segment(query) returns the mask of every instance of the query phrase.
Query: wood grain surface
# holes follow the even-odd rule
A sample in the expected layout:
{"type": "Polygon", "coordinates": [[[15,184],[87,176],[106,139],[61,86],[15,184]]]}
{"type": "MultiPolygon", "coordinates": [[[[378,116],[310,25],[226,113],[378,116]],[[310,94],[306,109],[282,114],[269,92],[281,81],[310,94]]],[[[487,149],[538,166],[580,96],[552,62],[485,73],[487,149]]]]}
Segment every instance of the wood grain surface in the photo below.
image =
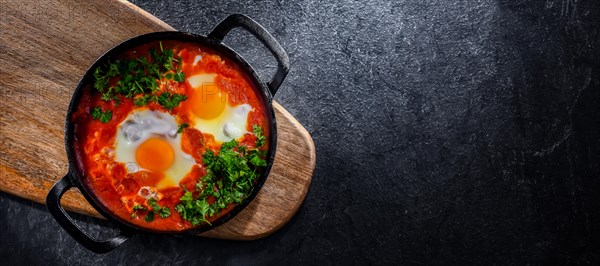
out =
{"type": "MultiPolygon", "coordinates": [[[[144,33],[174,29],[131,3],[120,1],[27,1],[0,1],[0,190],[43,204],[47,193],[53,184],[66,173],[68,168],[63,139],[63,130],[66,111],[72,93],[79,79],[96,58],[119,42],[144,33]]],[[[278,136],[278,143],[275,161],[270,176],[253,202],[233,219],[221,226],[201,235],[208,237],[241,240],[250,240],[267,236],[283,226],[294,214],[302,203],[309,187],[316,160],[314,143],[306,130],[282,107],[275,102],[278,136]]],[[[62,202],[66,209],[80,213],[101,217],[76,190],[70,190],[63,198],[62,202]]]]}

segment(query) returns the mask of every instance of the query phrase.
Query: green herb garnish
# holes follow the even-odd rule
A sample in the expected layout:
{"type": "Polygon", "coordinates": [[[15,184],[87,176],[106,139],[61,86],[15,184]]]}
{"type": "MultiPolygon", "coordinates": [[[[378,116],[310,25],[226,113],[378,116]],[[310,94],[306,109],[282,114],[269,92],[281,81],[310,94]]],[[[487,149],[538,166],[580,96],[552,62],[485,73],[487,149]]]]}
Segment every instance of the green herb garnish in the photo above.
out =
{"type": "Polygon", "coordinates": [[[98,120],[103,123],[108,123],[112,117],[112,113],[110,110],[104,111],[99,107],[96,107],[92,109],[90,113],[93,119],[98,120]]]}
{"type": "Polygon", "coordinates": [[[184,123],[183,123],[179,125],[178,128],[177,132],[178,134],[183,132],[184,129],[190,126],[188,125],[190,124],[184,123]]]}
{"type": "Polygon", "coordinates": [[[94,88],[101,93],[101,99],[105,101],[115,101],[117,106],[120,102],[119,95],[128,98],[132,98],[136,106],[143,106],[153,102],[158,103],[168,110],[171,110],[176,107],[183,101],[188,98],[182,94],[172,94],[168,92],[158,93],[160,83],[164,80],[172,80],[176,82],[185,82],[185,73],[181,71],[180,62],[181,58],[175,58],[173,50],[164,48],[160,42],[160,51],[153,48],[149,50],[147,54],[134,59],[129,59],[117,60],[103,67],[96,68],[94,72],[94,88]]]}
{"type": "Polygon", "coordinates": [[[180,102],[186,100],[187,96],[183,94],[172,94],[168,92],[163,92],[158,96],[157,100],[159,104],[160,104],[168,110],[171,110],[179,105],[180,102]]]}
{"type": "Polygon", "coordinates": [[[154,220],[155,218],[155,214],[158,213],[158,215],[162,218],[166,218],[170,216],[171,212],[169,208],[167,207],[161,207],[157,202],[156,198],[149,198],[146,203],[150,208],[150,209],[138,204],[133,206],[133,211],[134,211],[131,216],[132,219],[136,217],[138,211],[147,211],[147,213],[145,219],[146,222],[150,222],[154,220]]]}
{"type": "Polygon", "coordinates": [[[152,208],[152,210],[151,212],[153,217],[155,212],[159,214],[161,218],[166,218],[170,216],[171,214],[171,212],[169,208],[167,207],[162,207],[158,204],[156,199],[155,198],[151,198],[147,200],[148,205],[152,208]]]}
{"type": "Polygon", "coordinates": [[[154,220],[155,216],[153,211],[149,211],[146,216],[145,219],[146,222],[152,222],[154,220]]]}
{"type": "MultiPolygon", "coordinates": [[[[248,149],[246,146],[240,145],[234,140],[223,143],[217,155],[211,150],[207,150],[203,156],[203,163],[207,169],[207,173],[196,185],[196,190],[200,192],[198,196],[194,199],[192,191],[188,191],[180,198],[180,202],[174,209],[179,212],[185,220],[190,221],[194,226],[204,222],[209,223],[207,218],[215,215],[228,206],[233,203],[239,203],[247,197],[252,192],[254,183],[259,176],[258,168],[266,166],[266,160],[262,158],[266,156],[266,152],[257,148],[248,149]],[[213,196],[215,200],[212,204],[208,204],[208,197],[213,196]]],[[[254,126],[253,131],[262,133],[261,127],[254,126]]]]}
{"type": "Polygon", "coordinates": [[[159,214],[162,218],[166,218],[170,216],[171,214],[171,212],[169,208],[165,207],[164,207],[160,209],[158,213],[159,213],[159,214]]]}
{"type": "Polygon", "coordinates": [[[133,206],[133,211],[135,211],[131,214],[131,218],[134,219],[137,215],[137,211],[145,211],[146,209],[146,208],[139,204],[137,204],[133,206]]]}
{"type": "Polygon", "coordinates": [[[174,78],[175,81],[179,82],[183,82],[185,79],[185,73],[183,72],[179,72],[175,73],[173,78],[174,78]]]}
{"type": "Polygon", "coordinates": [[[258,148],[262,147],[265,143],[266,139],[264,135],[263,136],[263,132],[262,128],[255,124],[254,126],[253,124],[253,133],[254,133],[256,137],[255,146],[258,148]]]}
{"type": "Polygon", "coordinates": [[[151,102],[156,102],[157,100],[157,96],[155,95],[148,94],[144,95],[134,98],[134,104],[137,106],[143,106],[148,104],[151,102]]]}

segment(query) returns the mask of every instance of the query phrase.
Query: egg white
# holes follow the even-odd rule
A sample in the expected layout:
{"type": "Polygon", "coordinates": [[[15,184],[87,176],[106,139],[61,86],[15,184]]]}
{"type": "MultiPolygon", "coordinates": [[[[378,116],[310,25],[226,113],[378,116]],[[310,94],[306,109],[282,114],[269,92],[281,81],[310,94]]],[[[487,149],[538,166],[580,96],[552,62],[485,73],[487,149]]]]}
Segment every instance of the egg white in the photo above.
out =
{"type": "Polygon", "coordinates": [[[169,143],[174,153],[174,160],[171,166],[163,172],[165,177],[155,186],[160,189],[172,186],[178,186],[180,181],[190,172],[195,162],[191,155],[186,153],[181,150],[181,134],[177,134],[178,125],[174,117],[166,113],[145,109],[143,110],[134,110],[119,126],[117,133],[115,144],[115,161],[125,163],[128,172],[133,173],[144,170],[149,171],[140,167],[136,160],[136,151],[140,145],[150,138],[159,138],[169,143]]]}
{"type": "Polygon", "coordinates": [[[248,132],[246,129],[248,113],[253,109],[249,104],[244,104],[232,107],[227,104],[223,112],[218,117],[209,120],[196,117],[195,119],[194,127],[204,133],[210,134],[214,136],[215,140],[222,143],[237,139],[241,137],[248,132]]]}
{"type": "MultiPolygon", "coordinates": [[[[216,141],[221,143],[230,141],[241,137],[249,131],[246,130],[247,126],[247,120],[249,112],[253,109],[249,104],[243,104],[235,106],[231,106],[227,100],[222,113],[217,117],[210,119],[202,119],[192,114],[194,123],[193,127],[204,133],[213,135],[216,141]]],[[[202,89],[202,86],[214,84],[217,74],[196,74],[188,78],[188,82],[193,89],[202,89]]]]}

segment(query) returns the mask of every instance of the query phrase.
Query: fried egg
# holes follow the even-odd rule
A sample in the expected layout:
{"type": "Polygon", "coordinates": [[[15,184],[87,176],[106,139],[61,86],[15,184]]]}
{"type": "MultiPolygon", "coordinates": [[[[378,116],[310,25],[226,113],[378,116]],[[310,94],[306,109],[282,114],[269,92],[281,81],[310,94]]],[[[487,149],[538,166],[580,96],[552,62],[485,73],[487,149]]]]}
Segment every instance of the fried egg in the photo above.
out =
{"type": "Polygon", "coordinates": [[[172,186],[178,186],[180,181],[190,172],[195,162],[191,155],[186,153],[181,150],[181,134],[177,134],[178,125],[174,117],[169,114],[157,111],[153,111],[146,109],[141,110],[134,110],[119,126],[116,137],[115,146],[115,161],[125,163],[128,172],[133,173],[140,171],[148,171],[152,172],[163,173],[164,177],[155,187],[160,189],[172,186]]]}
{"type": "Polygon", "coordinates": [[[218,87],[215,83],[216,74],[208,74],[197,74],[189,77],[188,82],[193,90],[190,97],[191,110],[194,123],[194,127],[202,132],[213,135],[216,141],[220,143],[227,142],[241,137],[246,133],[248,113],[253,109],[249,104],[242,104],[235,106],[231,106],[229,102],[227,93],[218,87]]]}

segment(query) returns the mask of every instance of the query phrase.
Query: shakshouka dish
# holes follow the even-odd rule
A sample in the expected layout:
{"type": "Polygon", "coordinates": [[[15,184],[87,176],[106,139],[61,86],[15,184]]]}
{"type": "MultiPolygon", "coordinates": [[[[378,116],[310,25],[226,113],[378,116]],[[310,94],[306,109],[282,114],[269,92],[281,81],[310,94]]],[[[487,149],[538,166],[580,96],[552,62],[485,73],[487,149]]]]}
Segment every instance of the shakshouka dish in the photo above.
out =
{"type": "Polygon", "coordinates": [[[159,231],[180,231],[210,223],[226,214],[251,194],[256,181],[266,166],[269,130],[268,112],[253,83],[233,61],[207,48],[191,42],[162,41],[145,44],[132,49],[94,70],[94,84],[84,93],[72,118],[75,132],[75,150],[86,185],[105,208],[122,220],[138,227],[159,231]]]}

